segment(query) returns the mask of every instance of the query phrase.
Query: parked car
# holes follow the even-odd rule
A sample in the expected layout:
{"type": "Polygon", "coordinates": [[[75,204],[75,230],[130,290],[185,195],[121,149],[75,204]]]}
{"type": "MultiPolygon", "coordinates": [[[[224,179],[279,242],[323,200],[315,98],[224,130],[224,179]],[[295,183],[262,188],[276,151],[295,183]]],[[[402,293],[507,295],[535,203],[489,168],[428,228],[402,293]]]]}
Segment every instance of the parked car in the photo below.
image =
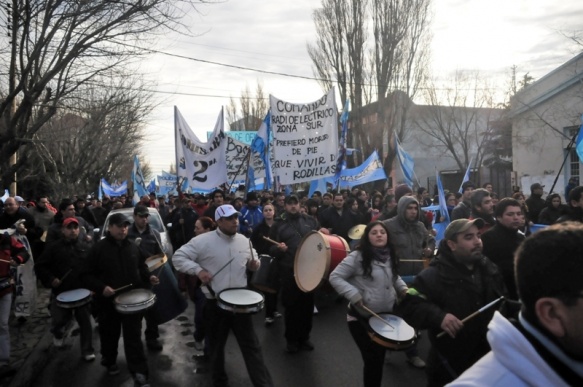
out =
{"type": "MultiPolygon", "coordinates": [[[[156,208],[148,208],[149,214],[149,224],[151,228],[156,230],[160,233],[162,248],[169,260],[173,254],[173,250],[168,231],[166,227],[163,223],[162,219],[156,208]]],[[[103,229],[95,229],[95,232],[98,233],[100,239],[105,238],[105,232],[108,228],[110,217],[116,213],[121,213],[126,216],[131,223],[133,223],[133,208],[122,208],[113,210],[108,214],[104,224],[103,229]]]]}

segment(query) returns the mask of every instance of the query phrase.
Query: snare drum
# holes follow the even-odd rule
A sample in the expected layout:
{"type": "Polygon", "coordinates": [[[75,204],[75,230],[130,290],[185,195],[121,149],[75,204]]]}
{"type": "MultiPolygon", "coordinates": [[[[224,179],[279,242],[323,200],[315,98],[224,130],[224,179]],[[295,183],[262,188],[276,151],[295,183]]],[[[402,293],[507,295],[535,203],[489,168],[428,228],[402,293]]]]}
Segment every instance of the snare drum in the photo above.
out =
{"type": "Polygon", "coordinates": [[[57,295],[56,300],[56,305],[63,308],[69,309],[76,308],[83,306],[87,304],[91,301],[91,292],[87,289],[80,288],[63,292],[57,295]]]}
{"type": "Polygon", "coordinates": [[[147,258],[145,262],[148,267],[149,272],[152,272],[157,269],[161,267],[167,262],[167,258],[165,254],[161,253],[147,258]]]}
{"type": "Polygon", "coordinates": [[[369,325],[369,335],[374,342],[386,348],[393,350],[403,350],[409,348],[414,344],[416,337],[415,329],[409,325],[401,318],[395,315],[388,313],[379,313],[377,314],[390,324],[390,326],[381,321],[376,316],[371,316],[368,321],[369,325]]]}
{"type": "Polygon", "coordinates": [[[154,305],[156,301],[156,296],[152,291],[145,289],[133,289],[119,295],[114,300],[115,309],[121,314],[133,314],[140,313],[148,309],[154,305]]]}
{"type": "Polygon", "coordinates": [[[233,288],[231,289],[226,289],[220,292],[217,297],[217,305],[222,309],[230,312],[237,313],[251,314],[259,312],[264,307],[264,298],[262,294],[252,290],[241,288],[233,288]]]}
{"type": "Polygon", "coordinates": [[[317,231],[312,231],[305,236],[301,242],[296,254],[294,264],[294,274],[297,285],[302,291],[307,292],[313,291],[320,283],[322,279],[326,279],[331,271],[346,257],[350,250],[346,241],[341,237],[337,235],[327,235],[317,231]]]}

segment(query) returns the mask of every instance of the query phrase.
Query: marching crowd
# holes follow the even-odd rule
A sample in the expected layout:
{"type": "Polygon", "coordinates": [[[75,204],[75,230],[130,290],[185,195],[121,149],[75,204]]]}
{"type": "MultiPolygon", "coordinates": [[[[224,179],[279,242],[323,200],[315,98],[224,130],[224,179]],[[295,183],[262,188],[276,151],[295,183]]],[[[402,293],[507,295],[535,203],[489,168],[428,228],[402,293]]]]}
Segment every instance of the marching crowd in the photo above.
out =
{"type": "Polygon", "coordinates": [[[92,343],[92,317],[99,325],[102,364],[111,376],[120,373],[116,360],[119,337],[123,333],[125,357],[136,386],[149,386],[147,360],[142,341],[142,321],[146,320],[145,339],[148,350],[163,351],[156,315],[148,309],[140,313],[119,313],[113,300],[131,290],[150,289],[160,281],[148,268],[146,260],[163,252],[160,234],[149,225],[150,207],[156,208],[168,229],[174,252],[171,261],[181,289],[195,303],[195,347],[203,353],[200,361],[208,361],[214,386],[228,386],[224,349],[230,331],[236,336],[253,386],[277,386],[265,364],[249,311],[240,311],[241,306],[225,297],[230,291],[237,290],[236,298],[246,298],[253,272],[268,266],[265,300],[265,326],[273,325],[281,316],[285,325],[285,352],[296,355],[318,346],[311,336],[315,292],[299,288],[294,266],[304,238],[314,232],[342,237],[350,246],[340,260],[330,267],[329,283],[348,303],[346,318],[349,332],[363,358],[363,386],[381,386],[386,350],[403,349],[410,366],[426,369],[428,386],[448,385],[583,385],[583,224],[583,186],[569,186],[566,205],[556,193],[543,198],[543,186],[533,183],[529,197],[517,191],[512,197],[499,199],[488,182],[481,188],[467,180],[459,193],[445,193],[449,220],[438,244],[433,224],[446,221],[446,214],[422,209],[437,203],[425,188],[414,190],[403,184],[379,193],[357,189],[314,194],[310,197],[266,191],[235,195],[217,189],[208,195],[197,194],[172,197],[144,196],[135,206],[124,196],[99,199],[81,196],[53,203],[45,196],[27,201],[18,196],[5,199],[0,215],[1,240],[0,261],[0,377],[15,372],[9,365],[10,347],[8,324],[14,286],[10,279],[12,269],[30,259],[28,250],[18,237],[25,235],[35,260],[35,273],[44,286],[52,289],[51,326],[55,347],[63,346],[63,334],[74,316],[80,328],[81,357],[88,362],[96,359],[92,343]],[[385,313],[415,328],[403,347],[390,338],[376,337],[370,323],[385,313]],[[424,329],[432,346],[426,360],[420,357],[415,343],[424,329]],[[59,301],[59,295],[86,289],[74,307],[59,301]],[[103,228],[107,218],[105,237],[98,241],[93,230],[103,228]],[[111,210],[132,207],[132,218],[125,215],[111,210]],[[534,224],[553,225],[529,235],[534,224]]]}

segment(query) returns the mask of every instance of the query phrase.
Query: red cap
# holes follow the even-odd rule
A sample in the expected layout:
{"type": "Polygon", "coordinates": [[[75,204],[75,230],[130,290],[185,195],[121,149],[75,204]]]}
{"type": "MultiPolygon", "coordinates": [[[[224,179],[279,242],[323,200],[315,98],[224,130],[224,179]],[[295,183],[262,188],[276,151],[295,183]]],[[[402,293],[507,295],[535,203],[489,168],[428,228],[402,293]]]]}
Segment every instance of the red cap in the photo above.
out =
{"type": "Polygon", "coordinates": [[[78,225],[79,224],[78,220],[74,217],[70,217],[63,220],[63,227],[67,227],[69,224],[74,223],[78,225]]]}

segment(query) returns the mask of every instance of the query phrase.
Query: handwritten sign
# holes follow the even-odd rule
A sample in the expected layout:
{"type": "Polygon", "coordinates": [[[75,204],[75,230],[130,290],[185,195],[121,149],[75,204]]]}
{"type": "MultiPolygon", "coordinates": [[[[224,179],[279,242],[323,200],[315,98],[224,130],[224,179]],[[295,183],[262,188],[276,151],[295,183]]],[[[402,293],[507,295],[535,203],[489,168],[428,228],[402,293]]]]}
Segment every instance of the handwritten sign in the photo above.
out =
{"type": "Polygon", "coordinates": [[[227,170],[225,152],[227,142],[224,130],[223,110],[219,115],[212,135],[207,142],[202,142],[192,131],[176,107],[175,108],[175,122],[177,165],[178,176],[187,179],[191,187],[201,189],[212,189],[219,186],[227,181],[227,170]]]}
{"type": "Polygon", "coordinates": [[[280,100],[270,94],[271,116],[271,125],[273,136],[274,159],[272,165],[274,171],[279,177],[280,184],[293,184],[333,176],[336,170],[336,159],[338,151],[338,113],[334,97],[334,89],[331,89],[326,95],[314,102],[302,104],[294,104],[280,100]]]}

